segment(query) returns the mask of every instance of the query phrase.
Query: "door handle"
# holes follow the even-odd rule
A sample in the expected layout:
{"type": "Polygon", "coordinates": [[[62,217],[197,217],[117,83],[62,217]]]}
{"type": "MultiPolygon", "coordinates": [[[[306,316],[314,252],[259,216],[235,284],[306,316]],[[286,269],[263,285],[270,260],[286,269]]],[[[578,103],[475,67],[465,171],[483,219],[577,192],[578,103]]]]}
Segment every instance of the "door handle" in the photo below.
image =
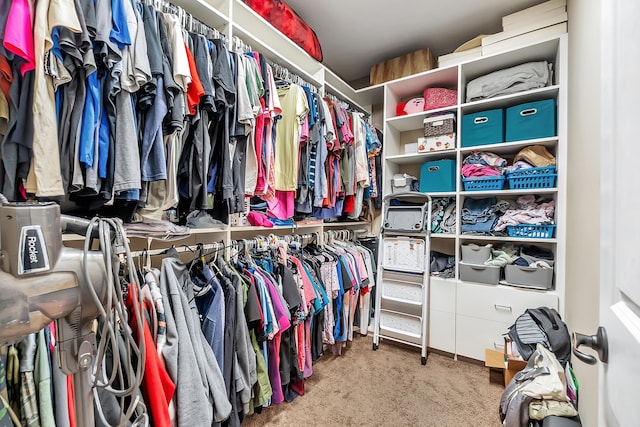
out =
{"type": "Polygon", "coordinates": [[[608,362],[608,341],[605,327],[599,326],[596,335],[587,335],[575,332],[573,332],[573,340],[572,352],[578,359],[587,364],[594,365],[598,362],[595,357],[584,353],[578,350],[579,347],[583,345],[591,348],[596,351],[601,362],[606,363],[608,362]]]}

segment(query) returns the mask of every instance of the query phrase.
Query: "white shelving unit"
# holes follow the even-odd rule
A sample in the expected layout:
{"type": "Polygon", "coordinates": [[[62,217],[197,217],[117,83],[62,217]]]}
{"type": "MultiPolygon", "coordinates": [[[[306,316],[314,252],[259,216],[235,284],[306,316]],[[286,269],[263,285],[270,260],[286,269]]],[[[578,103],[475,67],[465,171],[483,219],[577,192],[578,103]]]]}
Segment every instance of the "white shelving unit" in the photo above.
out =
{"type": "Polygon", "coordinates": [[[455,192],[441,193],[430,193],[432,197],[456,197],[457,233],[446,235],[432,234],[432,249],[455,255],[456,265],[461,261],[460,244],[475,242],[479,244],[507,242],[524,245],[534,244],[552,250],[555,256],[554,287],[546,291],[503,285],[488,285],[460,280],[457,267],[455,277],[451,279],[432,278],[430,296],[429,347],[483,361],[485,348],[503,347],[502,335],[525,308],[544,305],[556,308],[564,316],[565,268],[567,133],[567,35],[560,35],[506,52],[483,57],[444,69],[436,69],[384,83],[384,163],[383,168],[384,194],[391,194],[391,179],[394,174],[403,173],[419,177],[421,165],[429,161],[444,159],[455,159],[457,179],[455,192]],[[555,201],[555,234],[553,238],[526,238],[468,235],[460,233],[460,210],[466,198],[496,197],[513,200],[525,194],[545,195],[555,201]],[[532,145],[543,145],[556,157],[558,173],[555,188],[517,190],[483,191],[464,191],[460,174],[463,159],[473,151],[490,151],[502,156],[513,156],[523,148],[532,145]],[[497,108],[506,108],[517,104],[554,98],[557,108],[557,135],[552,137],[470,147],[460,147],[462,115],[497,108]],[[531,61],[543,60],[553,63],[554,80],[551,86],[474,102],[465,102],[465,91],[467,83],[475,78],[495,71],[531,61]],[[453,149],[415,154],[405,154],[405,146],[423,136],[423,118],[440,113],[455,113],[457,120],[457,147],[453,149]],[[426,87],[444,87],[458,90],[458,103],[454,106],[396,117],[396,107],[399,102],[421,95],[426,87]]]}

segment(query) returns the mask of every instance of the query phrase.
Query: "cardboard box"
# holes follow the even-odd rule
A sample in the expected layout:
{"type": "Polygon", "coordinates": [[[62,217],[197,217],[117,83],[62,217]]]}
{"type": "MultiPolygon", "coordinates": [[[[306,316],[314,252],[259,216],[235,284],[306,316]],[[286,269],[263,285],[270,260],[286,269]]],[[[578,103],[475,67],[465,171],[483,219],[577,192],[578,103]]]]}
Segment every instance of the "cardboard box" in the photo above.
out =
{"type": "Polygon", "coordinates": [[[437,67],[437,63],[433,54],[429,48],[426,48],[381,62],[372,66],[370,70],[370,85],[374,85],[407,76],[430,70],[437,67]]]}
{"type": "Polygon", "coordinates": [[[516,373],[523,369],[527,364],[527,362],[522,360],[518,360],[507,354],[503,350],[503,352],[490,349],[485,349],[485,366],[490,367],[490,382],[499,382],[500,377],[499,373],[502,372],[503,384],[506,387],[516,373]]]}

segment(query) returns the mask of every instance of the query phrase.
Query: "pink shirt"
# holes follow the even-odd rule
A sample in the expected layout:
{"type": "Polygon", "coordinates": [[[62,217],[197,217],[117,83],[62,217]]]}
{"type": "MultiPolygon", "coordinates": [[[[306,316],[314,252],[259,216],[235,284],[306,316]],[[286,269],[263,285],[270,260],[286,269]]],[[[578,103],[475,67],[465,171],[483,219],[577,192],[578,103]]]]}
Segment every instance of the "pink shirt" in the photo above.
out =
{"type": "Polygon", "coordinates": [[[283,191],[275,190],[275,198],[266,202],[268,203],[269,213],[270,215],[279,219],[286,220],[292,218],[294,214],[294,207],[295,191],[283,191]]]}
{"type": "Polygon", "coordinates": [[[21,72],[23,75],[28,71],[35,69],[35,56],[33,32],[33,14],[28,0],[13,0],[8,14],[5,32],[4,43],[4,48],[27,61],[21,65],[21,72]]]}

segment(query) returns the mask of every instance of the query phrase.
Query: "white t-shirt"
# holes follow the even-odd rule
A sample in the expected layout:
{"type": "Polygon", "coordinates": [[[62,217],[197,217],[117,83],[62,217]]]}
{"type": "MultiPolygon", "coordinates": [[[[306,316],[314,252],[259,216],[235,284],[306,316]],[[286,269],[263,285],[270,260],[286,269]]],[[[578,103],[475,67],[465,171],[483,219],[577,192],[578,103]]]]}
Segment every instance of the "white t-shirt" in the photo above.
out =
{"type": "Polygon", "coordinates": [[[167,26],[167,34],[171,43],[173,59],[173,70],[174,80],[183,91],[186,92],[192,79],[183,36],[179,19],[177,16],[166,13],[163,14],[166,26],[167,26]]]}

